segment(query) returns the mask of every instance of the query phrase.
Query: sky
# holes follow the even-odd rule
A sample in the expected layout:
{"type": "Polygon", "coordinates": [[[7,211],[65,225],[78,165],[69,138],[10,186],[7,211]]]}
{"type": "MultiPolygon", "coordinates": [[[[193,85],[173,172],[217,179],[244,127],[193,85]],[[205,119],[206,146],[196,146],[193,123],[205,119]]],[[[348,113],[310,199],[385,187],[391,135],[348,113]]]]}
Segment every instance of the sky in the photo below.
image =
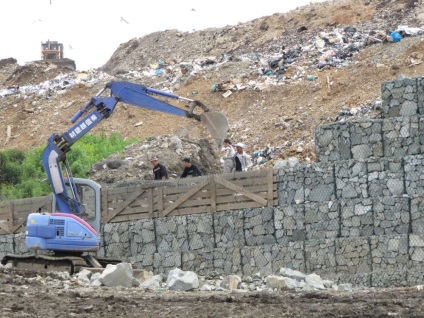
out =
{"type": "Polygon", "coordinates": [[[210,28],[234,25],[277,13],[283,13],[314,2],[322,2],[326,0],[262,0],[258,1],[238,0],[216,0],[212,1],[198,0],[164,0],[160,1],[128,0],[111,1],[105,0],[2,0],[0,6],[3,15],[0,21],[2,43],[0,47],[0,59],[12,57],[18,60],[18,64],[23,65],[28,62],[41,59],[41,43],[49,40],[63,43],[65,57],[75,60],[78,70],[86,70],[99,67],[105,64],[119,46],[133,38],[140,37],[154,32],[172,29],[189,32],[210,28]]]}

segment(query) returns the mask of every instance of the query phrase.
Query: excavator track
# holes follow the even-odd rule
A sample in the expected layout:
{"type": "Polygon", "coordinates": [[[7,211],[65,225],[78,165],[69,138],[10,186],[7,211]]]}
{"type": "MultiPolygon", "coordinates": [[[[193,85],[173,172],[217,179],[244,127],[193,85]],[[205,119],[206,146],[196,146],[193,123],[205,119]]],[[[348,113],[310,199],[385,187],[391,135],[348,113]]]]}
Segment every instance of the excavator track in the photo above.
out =
{"type": "MultiPolygon", "coordinates": [[[[1,262],[4,265],[11,263],[14,268],[41,272],[60,271],[65,271],[72,275],[73,274],[79,272],[81,268],[94,267],[100,268],[99,266],[93,266],[93,263],[88,256],[73,256],[30,254],[21,255],[17,254],[11,254],[4,256],[1,262]]],[[[120,260],[101,258],[95,260],[101,265],[100,269],[108,264],[116,264],[121,262],[120,260]]]]}

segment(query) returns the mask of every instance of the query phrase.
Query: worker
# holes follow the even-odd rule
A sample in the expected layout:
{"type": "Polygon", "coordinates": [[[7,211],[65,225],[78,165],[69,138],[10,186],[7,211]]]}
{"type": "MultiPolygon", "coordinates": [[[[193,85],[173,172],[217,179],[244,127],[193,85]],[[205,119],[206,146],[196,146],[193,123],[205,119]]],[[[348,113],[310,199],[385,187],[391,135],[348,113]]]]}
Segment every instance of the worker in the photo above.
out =
{"type": "Polygon", "coordinates": [[[200,171],[196,165],[192,164],[191,159],[189,158],[182,159],[184,170],[180,178],[186,178],[187,176],[192,177],[200,176],[202,175],[200,171]]]}
{"type": "Polygon", "coordinates": [[[234,158],[235,171],[239,172],[246,171],[253,165],[250,155],[249,155],[243,150],[247,147],[245,145],[241,143],[237,143],[236,145],[235,143],[236,151],[234,158]]]}
{"type": "Polygon", "coordinates": [[[223,161],[224,159],[224,168],[223,172],[225,173],[229,173],[233,172],[234,168],[234,159],[235,151],[230,140],[231,139],[224,139],[223,146],[222,150],[220,151],[224,152],[223,161]]]}
{"type": "Polygon", "coordinates": [[[153,167],[153,172],[154,180],[163,180],[168,179],[168,173],[166,168],[163,164],[159,163],[159,159],[156,157],[152,157],[148,160],[152,163],[153,167]]]}

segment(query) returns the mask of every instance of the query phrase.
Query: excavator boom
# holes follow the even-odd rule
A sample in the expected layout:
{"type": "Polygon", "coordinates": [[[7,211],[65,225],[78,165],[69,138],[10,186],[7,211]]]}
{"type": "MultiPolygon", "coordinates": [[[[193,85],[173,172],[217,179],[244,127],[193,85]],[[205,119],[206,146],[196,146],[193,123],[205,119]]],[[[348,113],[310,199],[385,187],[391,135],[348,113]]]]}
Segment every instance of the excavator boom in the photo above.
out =
{"type": "Polygon", "coordinates": [[[47,250],[56,252],[56,256],[28,255],[6,255],[2,260],[3,264],[10,262],[16,265],[24,264],[24,266],[39,265],[46,268],[60,264],[68,268],[73,272],[83,264],[94,266],[102,265],[95,258],[81,255],[87,252],[97,252],[100,247],[100,210],[96,210],[95,222],[87,222],[82,218],[84,210],[81,200],[82,193],[74,180],[66,155],[73,145],[99,123],[113,114],[116,104],[120,102],[178,116],[190,118],[201,121],[210,132],[218,147],[222,144],[228,129],[228,120],[222,113],[209,110],[205,105],[198,101],[186,98],[167,92],[154,89],[138,84],[126,82],[109,82],[100,92],[83,106],[70,120],[73,126],[62,134],[54,134],[49,137],[47,145],[42,156],[42,161],[53,191],[55,205],[53,209],[54,213],[31,213],[27,218],[26,247],[31,250],[47,250]],[[160,96],[166,99],[178,99],[192,103],[188,110],[184,110],[155,97],[160,96]],[[195,107],[200,107],[204,112],[199,115],[194,112],[195,107]],[[108,96],[100,96],[106,91],[110,91],[108,96]],[[62,168],[66,170],[63,174],[62,168]]]}

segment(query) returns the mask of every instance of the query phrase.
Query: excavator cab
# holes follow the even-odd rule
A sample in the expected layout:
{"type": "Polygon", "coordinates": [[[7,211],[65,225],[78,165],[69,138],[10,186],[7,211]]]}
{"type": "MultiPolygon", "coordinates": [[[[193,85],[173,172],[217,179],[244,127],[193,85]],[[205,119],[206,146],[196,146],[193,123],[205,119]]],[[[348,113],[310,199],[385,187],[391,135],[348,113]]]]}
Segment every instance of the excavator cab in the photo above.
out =
{"type": "MultiPolygon", "coordinates": [[[[87,179],[77,178],[73,178],[74,184],[76,185],[77,191],[79,198],[81,210],[81,218],[85,221],[91,226],[99,233],[101,225],[101,186],[97,183],[91,180],[87,179]]],[[[66,190],[70,196],[71,191],[70,186],[69,179],[64,178],[66,190]]],[[[57,197],[53,196],[53,211],[57,211],[56,204],[56,198],[57,197]]]]}
{"type": "MultiPolygon", "coordinates": [[[[100,185],[91,180],[85,179],[74,178],[74,183],[77,189],[79,204],[81,208],[81,215],[77,216],[73,214],[56,212],[51,213],[31,213],[28,218],[27,225],[26,246],[31,250],[43,249],[61,252],[62,251],[97,251],[100,247],[100,241],[99,237],[101,217],[101,200],[100,185]]],[[[64,178],[65,188],[69,195],[71,190],[69,179],[64,178]]],[[[56,197],[53,196],[53,203],[52,211],[58,211],[56,197]]]]}

